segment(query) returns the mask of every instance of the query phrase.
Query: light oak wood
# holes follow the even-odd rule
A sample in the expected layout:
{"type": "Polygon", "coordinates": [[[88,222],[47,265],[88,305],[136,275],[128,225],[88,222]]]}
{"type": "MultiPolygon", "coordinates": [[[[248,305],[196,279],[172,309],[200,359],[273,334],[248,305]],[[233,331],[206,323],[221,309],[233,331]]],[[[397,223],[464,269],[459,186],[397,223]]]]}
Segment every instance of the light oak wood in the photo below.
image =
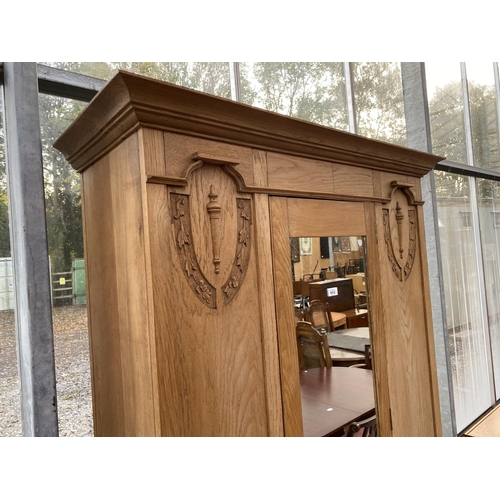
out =
{"type": "Polygon", "coordinates": [[[334,186],[334,192],[338,194],[362,196],[367,197],[376,197],[380,195],[375,192],[374,171],[364,168],[355,168],[345,165],[334,164],[333,168],[334,186]]]}
{"type": "MultiPolygon", "coordinates": [[[[170,133],[164,133],[166,171],[165,175],[172,177],[184,177],[185,173],[192,161],[193,153],[200,152],[217,157],[226,158],[230,161],[236,163],[235,168],[242,176],[247,185],[254,185],[253,168],[253,153],[251,148],[236,146],[229,144],[221,144],[220,141],[214,141],[191,137],[170,133]]],[[[156,175],[152,170],[149,174],[156,175]]]]}
{"type": "Polygon", "coordinates": [[[295,332],[295,323],[292,305],[293,290],[291,278],[290,257],[290,234],[287,227],[288,213],[287,200],[282,198],[270,198],[270,207],[271,237],[273,252],[273,272],[275,296],[280,368],[282,393],[284,430],[285,436],[303,436],[303,431],[300,396],[298,356],[295,332]]]}
{"type": "Polygon", "coordinates": [[[173,228],[170,198],[172,191],[163,186],[153,185],[148,186],[150,232],[152,261],[155,274],[153,286],[158,363],[162,368],[159,374],[161,426],[163,436],[258,436],[269,435],[263,362],[260,297],[258,293],[255,248],[252,244],[250,264],[239,292],[227,307],[223,307],[222,287],[232,266],[236,244],[236,213],[234,209],[236,190],[233,181],[219,169],[208,167],[194,172],[190,191],[192,243],[207,280],[214,285],[217,296],[217,309],[211,309],[198,299],[190,287],[178,258],[176,233],[173,228]],[[209,218],[205,210],[211,185],[220,193],[225,218],[221,228],[224,244],[221,249],[220,273],[215,273],[210,252],[206,251],[207,242],[211,242],[209,218]]]}
{"type": "Polygon", "coordinates": [[[268,153],[267,157],[269,186],[270,188],[285,189],[297,189],[298,185],[302,191],[333,192],[333,177],[332,164],[328,162],[311,160],[287,155],[272,153],[268,153]]]}
{"type": "Polygon", "coordinates": [[[164,135],[161,131],[149,129],[139,129],[139,141],[142,156],[141,163],[144,169],[144,173],[148,175],[164,176],[167,175],[167,170],[164,151],[165,147],[164,142],[164,135]]]}
{"type": "Polygon", "coordinates": [[[364,208],[363,204],[351,202],[334,202],[323,200],[306,200],[297,198],[288,200],[288,208],[290,215],[288,223],[289,225],[290,237],[320,237],[361,235],[365,234],[364,208]]]}
{"type": "Polygon", "coordinates": [[[272,256],[269,250],[271,246],[269,198],[265,195],[255,195],[254,199],[255,213],[255,235],[258,285],[262,336],[263,356],[266,402],[269,436],[283,436],[284,432],[283,425],[283,418],[282,397],[280,377],[279,354],[276,319],[274,290],[270,278],[273,274],[273,265],[272,256]]]}
{"type": "Polygon", "coordinates": [[[367,139],[124,72],[118,72],[56,143],[75,169],[81,171],[95,431],[97,435],[198,436],[303,436],[290,255],[290,237],[367,236],[367,286],[377,414],[380,436],[440,436],[440,419],[424,238],[420,180],[439,161],[439,157],[367,139]]]}
{"type": "Polygon", "coordinates": [[[157,424],[155,417],[156,396],[153,381],[156,376],[151,359],[151,348],[149,335],[143,335],[149,331],[150,317],[147,306],[147,287],[145,265],[144,227],[137,133],[122,143],[109,155],[83,174],[83,210],[85,226],[86,282],[87,282],[94,418],[94,435],[99,436],[157,435],[157,424]]]}
{"type": "Polygon", "coordinates": [[[387,368],[389,354],[387,350],[384,317],[384,311],[387,306],[384,301],[383,290],[381,283],[381,270],[385,262],[384,256],[381,257],[378,250],[384,241],[379,238],[377,229],[376,206],[371,203],[365,203],[366,237],[367,244],[366,253],[366,267],[370,269],[366,273],[366,285],[369,292],[369,304],[370,342],[372,349],[372,359],[375,393],[375,402],[377,410],[379,430],[379,436],[392,436],[391,399],[391,394],[389,388],[387,368]]]}

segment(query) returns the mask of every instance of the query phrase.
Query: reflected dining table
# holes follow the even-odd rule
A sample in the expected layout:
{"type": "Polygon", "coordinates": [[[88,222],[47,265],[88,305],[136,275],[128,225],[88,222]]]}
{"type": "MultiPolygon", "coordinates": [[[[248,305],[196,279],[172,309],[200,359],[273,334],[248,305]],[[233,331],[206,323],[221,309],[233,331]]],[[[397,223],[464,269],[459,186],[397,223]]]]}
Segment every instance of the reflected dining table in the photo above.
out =
{"type": "Polygon", "coordinates": [[[344,427],[353,422],[365,419],[374,414],[375,408],[372,371],[359,368],[334,367],[330,368],[312,368],[300,372],[300,383],[304,437],[318,437],[336,435],[343,431],[344,427]]]}

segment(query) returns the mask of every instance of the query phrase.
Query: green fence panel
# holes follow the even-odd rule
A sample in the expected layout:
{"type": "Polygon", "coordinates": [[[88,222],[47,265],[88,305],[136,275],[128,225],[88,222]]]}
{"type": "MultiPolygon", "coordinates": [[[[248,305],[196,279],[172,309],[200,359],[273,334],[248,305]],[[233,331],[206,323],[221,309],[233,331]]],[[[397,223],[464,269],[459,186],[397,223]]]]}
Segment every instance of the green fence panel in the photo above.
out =
{"type": "Polygon", "coordinates": [[[84,259],[74,259],[73,264],[73,286],[74,304],[86,304],[86,291],[85,270],[84,259]]]}

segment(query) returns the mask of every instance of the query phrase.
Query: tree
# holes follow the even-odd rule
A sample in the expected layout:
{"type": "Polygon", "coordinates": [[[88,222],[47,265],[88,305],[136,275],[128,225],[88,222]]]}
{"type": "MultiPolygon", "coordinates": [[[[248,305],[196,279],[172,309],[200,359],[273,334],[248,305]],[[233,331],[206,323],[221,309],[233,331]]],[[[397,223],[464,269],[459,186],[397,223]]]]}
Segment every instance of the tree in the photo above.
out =
{"type": "Polygon", "coordinates": [[[434,153],[445,157],[449,160],[465,164],[467,164],[465,141],[464,111],[461,84],[458,80],[448,84],[441,88],[438,88],[430,100],[429,107],[431,126],[432,148],[434,153]]]}
{"type": "MultiPolygon", "coordinates": [[[[61,153],[53,148],[52,144],[77,117],[87,103],[46,95],[40,95],[39,100],[46,207],[46,213],[49,251],[53,272],[63,272],[71,270],[73,258],[83,257],[83,242],[81,208],[80,177],[65,160],[61,153]]],[[[228,63],[176,63],[172,62],[158,63],[140,62],[142,63],[56,63],[59,68],[83,73],[106,79],[110,78],[119,68],[226,97],[230,97],[229,68],[228,63]]],[[[2,222],[2,194],[0,189],[0,226],[2,222]]]]}
{"type": "Polygon", "coordinates": [[[472,81],[468,85],[471,116],[471,122],[473,142],[474,162],[475,166],[499,171],[500,167],[499,137],[497,111],[496,108],[496,94],[494,85],[483,85],[477,84],[472,81]]]}
{"type": "Polygon", "coordinates": [[[85,107],[85,103],[53,96],[39,95],[39,102],[42,143],[42,150],[46,205],[46,214],[49,252],[53,272],[63,272],[71,270],[73,258],[83,257],[83,244],[80,189],[80,180],[79,176],[52,145],[54,142],[85,107]]]}
{"type": "Polygon", "coordinates": [[[367,137],[397,144],[403,146],[407,146],[407,137],[400,63],[388,62],[375,63],[369,62],[352,63],[353,73],[353,82],[358,133],[367,137]]]}
{"type": "Polygon", "coordinates": [[[11,254],[10,249],[10,236],[9,225],[8,204],[6,168],[4,145],[4,132],[3,127],[2,104],[1,95],[0,97],[0,258],[10,257],[11,254]]]}
{"type": "Polygon", "coordinates": [[[347,116],[345,92],[345,81],[343,73],[342,63],[300,62],[257,62],[252,65],[242,63],[241,68],[242,92],[243,102],[279,113],[332,127],[347,130],[347,116]]]}

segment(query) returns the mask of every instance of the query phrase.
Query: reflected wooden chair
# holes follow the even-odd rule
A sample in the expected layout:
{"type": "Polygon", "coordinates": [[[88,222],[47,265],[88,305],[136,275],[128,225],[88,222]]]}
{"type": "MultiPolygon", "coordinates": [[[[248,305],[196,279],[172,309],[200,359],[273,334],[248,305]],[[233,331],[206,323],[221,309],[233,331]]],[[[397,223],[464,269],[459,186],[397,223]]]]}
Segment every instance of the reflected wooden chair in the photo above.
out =
{"type": "Polygon", "coordinates": [[[326,305],[319,300],[312,300],[309,305],[309,309],[306,316],[306,320],[310,322],[314,328],[322,332],[330,332],[334,330],[334,328],[331,322],[329,307],[327,303],[326,305]]]}
{"type": "Polygon", "coordinates": [[[306,320],[311,322],[313,327],[321,331],[332,332],[342,327],[346,328],[346,315],[342,313],[332,312],[330,311],[330,307],[328,303],[324,303],[319,300],[313,300],[310,304],[306,320]]]}
{"type": "Polygon", "coordinates": [[[304,313],[300,310],[298,308],[294,307],[295,320],[296,324],[300,321],[304,321],[304,313]]]}
{"type": "Polygon", "coordinates": [[[364,358],[364,363],[356,364],[351,365],[350,368],[360,368],[365,369],[372,370],[371,348],[371,347],[369,344],[365,345],[364,358]]]}
{"type": "Polygon", "coordinates": [[[344,432],[345,432],[344,437],[377,437],[376,414],[364,420],[351,423],[350,425],[345,427],[344,432]]]}
{"type": "Polygon", "coordinates": [[[326,333],[321,333],[312,326],[310,322],[304,321],[298,321],[296,327],[296,333],[299,362],[299,369],[304,370],[311,368],[332,368],[332,362],[328,342],[328,338],[326,333]]]}
{"type": "Polygon", "coordinates": [[[347,265],[342,265],[344,266],[337,266],[336,270],[338,278],[345,278],[347,270],[347,265]]]}

